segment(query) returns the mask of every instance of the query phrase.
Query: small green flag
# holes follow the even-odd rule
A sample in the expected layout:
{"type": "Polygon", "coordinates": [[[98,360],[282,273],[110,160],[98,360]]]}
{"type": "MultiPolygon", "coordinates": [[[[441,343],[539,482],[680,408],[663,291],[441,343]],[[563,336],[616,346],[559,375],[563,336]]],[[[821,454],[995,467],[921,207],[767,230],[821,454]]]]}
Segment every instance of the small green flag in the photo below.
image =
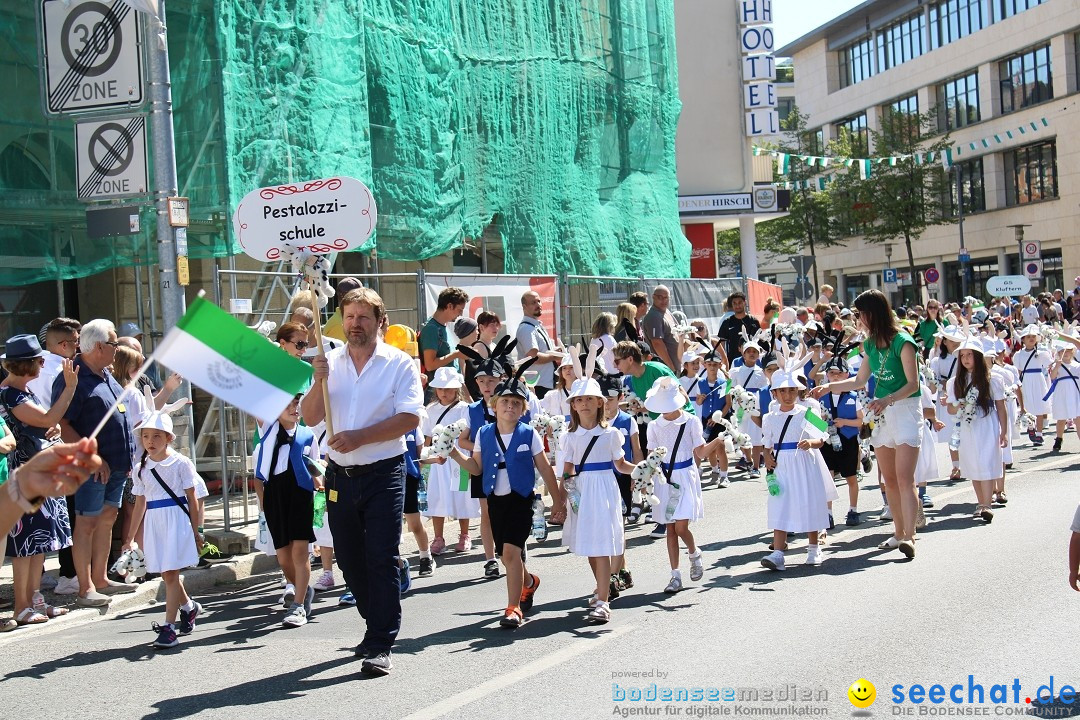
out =
{"type": "Polygon", "coordinates": [[[812,408],[807,408],[804,417],[809,424],[823,432],[828,432],[828,423],[822,418],[813,412],[812,408]]]}
{"type": "Polygon", "coordinates": [[[852,360],[860,354],[860,347],[856,346],[851,349],[847,354],[847,359],[852,360]]]}

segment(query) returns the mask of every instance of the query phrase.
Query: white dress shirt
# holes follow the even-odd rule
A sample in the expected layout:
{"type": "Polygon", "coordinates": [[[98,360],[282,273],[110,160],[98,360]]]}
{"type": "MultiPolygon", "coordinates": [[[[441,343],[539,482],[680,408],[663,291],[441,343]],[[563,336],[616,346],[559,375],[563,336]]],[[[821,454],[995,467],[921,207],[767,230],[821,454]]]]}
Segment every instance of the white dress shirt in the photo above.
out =
{"type": "MultiPolygon", "coordinates": [[[[379,340],[371,357],[358,375],[346,345],[335,349],[326,354],[329,367],[328,385],[334,433],[367,428],[401,413],[408,413],[420,417],[424,407],[419,372],[413,359],[405,353],[379,340]]],[[[366,465],[402,454],[407,450],[404,435],[400,438],[363,445],[348,453],[341,453],[331,449],[328,453],[329,459],[340,466],[366,465]]],[[[321,392],[319,384],[315,384],[311,391],[321,392]]]]}
{"type": "Polygon", "coordinates": [[[27,384],[27,389],[35,395],[41,408],[47,412],[51,407],[53,386],[55,379],[62,371],[63,357],[48,351],[44,356],[45,364],[41,369],[38,376],[27,384]]]}

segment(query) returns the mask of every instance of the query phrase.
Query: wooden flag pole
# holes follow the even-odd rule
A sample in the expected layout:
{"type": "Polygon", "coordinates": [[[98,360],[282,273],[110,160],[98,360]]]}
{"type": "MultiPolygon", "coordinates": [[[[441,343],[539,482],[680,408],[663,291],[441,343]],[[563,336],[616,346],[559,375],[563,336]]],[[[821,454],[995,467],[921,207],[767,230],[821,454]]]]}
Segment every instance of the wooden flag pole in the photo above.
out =
{"type": "MultiPolygon", "coordinates": [[[[324,377],[320,382],[323,398],[325,412],[324,413],[324,420],[326,428],[326,438],[329,439],[335,434],[333,429],[331,413],[330,397],[328,387],[328,380],[324,377]]],[[[325,359],[325,354],[321,329],[321,308],[318,308],[318,297],[316,292],[312,291],[313,304],[317,307],[314,313],[314,327],[317,345],[318,357],[325,359]]],[[[310,289],[310,283],[308,285],[310,289]]]]}

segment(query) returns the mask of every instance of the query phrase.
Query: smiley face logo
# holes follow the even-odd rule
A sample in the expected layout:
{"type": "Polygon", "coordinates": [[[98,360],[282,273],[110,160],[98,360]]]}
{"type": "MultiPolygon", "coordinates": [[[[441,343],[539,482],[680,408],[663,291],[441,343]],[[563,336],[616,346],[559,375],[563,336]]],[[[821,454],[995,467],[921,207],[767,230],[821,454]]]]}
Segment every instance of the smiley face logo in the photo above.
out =
{"type": "Polygon", "coordinates": [[[870,707],[874,702],[876,698],[876,689],[874,685],[865,679],[859,679],[848,688],[848,697],[853,706],[857,708],[864,709],[870,707]]]}

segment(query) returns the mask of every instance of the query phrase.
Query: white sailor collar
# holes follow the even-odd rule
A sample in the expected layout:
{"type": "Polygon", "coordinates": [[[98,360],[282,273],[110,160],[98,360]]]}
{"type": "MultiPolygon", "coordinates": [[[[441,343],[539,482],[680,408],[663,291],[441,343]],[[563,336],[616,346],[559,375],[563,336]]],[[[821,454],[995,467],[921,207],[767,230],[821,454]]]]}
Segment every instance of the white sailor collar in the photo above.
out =
{"type": "Polygon", "coordinates": [[[651,422],[658,424],[660,428],[669,425],[681,425],[686,423],[689,418],[689,414],[684,411],[680,411],[679,417],[673,420],[666,419],[661,415],[651,422]]]}

